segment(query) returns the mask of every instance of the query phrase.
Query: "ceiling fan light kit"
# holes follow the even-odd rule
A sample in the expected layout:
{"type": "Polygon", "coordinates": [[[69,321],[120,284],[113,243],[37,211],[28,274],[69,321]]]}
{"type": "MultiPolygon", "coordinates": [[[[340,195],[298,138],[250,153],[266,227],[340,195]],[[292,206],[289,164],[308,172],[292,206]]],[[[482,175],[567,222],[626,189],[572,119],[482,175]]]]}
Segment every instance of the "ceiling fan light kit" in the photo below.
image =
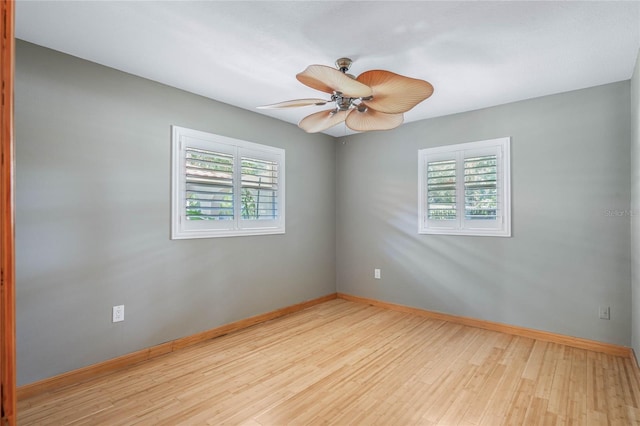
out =
{"type": "Polygon", "coordinates": [[[330,100],[311,98],[291,100],[263,106],[257,108],[287,108],[336,103],[334,108],[314,113],[302,119],[297,126],[309,133],[321,132],[342,122],[349,128],[355,131],[362,132],[377,130],[389,130],[400,126],[404,120],[403,113],[408,111],[433,94],[433,86],[426,81],[404,76],[383,70],[372,70],[364,72],[357,77],[347,73],[353,62],[348,58],[341,58],[336,61],[336,68],[320,65],[311,65],[295,76],[299,81],[307,86],[331,95],[330,100]]]}

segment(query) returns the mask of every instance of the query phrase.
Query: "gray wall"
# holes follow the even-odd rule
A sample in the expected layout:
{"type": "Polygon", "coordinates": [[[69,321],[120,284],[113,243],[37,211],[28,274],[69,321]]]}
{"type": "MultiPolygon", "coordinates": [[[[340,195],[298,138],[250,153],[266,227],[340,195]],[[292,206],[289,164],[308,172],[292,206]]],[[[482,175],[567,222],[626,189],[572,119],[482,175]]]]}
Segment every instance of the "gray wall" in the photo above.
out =
{"type": "Polygon", "coordinates": [[[16,158],[16,243],[18,384],[25,384],[220,325],[335,292],[335,139],[325,135],[309,136],[294,126],[17,40],[15,112],[16,158]],[[287,182],[286,235],[170,241],[170,128],[173,124],[286,149],[287,182]],[[125,322],[111,324],[111,306],[125,304],[125,322]],[[309,203],[309,187],[313,188],[314,202],[309,203]]]}
{"type": "Polygon", "coordinates": [[[527,327],[629,346],[631,333],[630,274],[630,218],[628,214],[630,191],[630,84],[626,81],[613,84],[407,124],[391,132],[361,134],[347,137],[337,147],[338,174],[337,211],[337,290],[341,292],[436,311],[527,327]],[[512,137],[512,238],[418,235],[417,155],[420,148],[504,137],[512,137]],[[611,306],[611,321],[598,319],[598,305],[611,306]],[[373,268],[382,268],[382,280],[373,279],[373,268]]]}
{"type": "MultiPolygon", "coordinates": [[[[632,325],[630,234],[630,141],[633,128],[634,159],[638,157],[638,66],[632,82],[623,82],[405,125],[393,131],[361,134],[335,140],[327,135],[307,135],[297,127],[20,41],[16,44],[16,215],[18,383],[25,384],[247,317],[337,291],[432,310],[626,345],[631,343],[632,325]],[[287,231],[286,235],[169,241],[170,128],[173,124],[287,149],[287,231]],[[421,148],[512,136],[513,238],[417,235],[417,151],[421,148]],[[110,321],[111,305],[126,304],[126,322],[114,324],[110,321]],[[597,319],[599,305],[611,306],[611,321],[597,319]],[[382,268],[382,280],[373,280],[373,268],[382,268]],[[314,203],[309,203],[308,188],[313,187],[314,203]],[[630,123],[632,98],[635,121],[630,123]]],[[[639,186],[634,185],[635,212],[640,202],[639,186]]],[[[637,350],[640,327],[635,326],[633,343],[637,350]]],[[[634,184],[638,184],[638,166],[634,165],[634,184]]]]}
{"type": "Polygon", "coordinates": [[[632,288],[632,346],[635,352],[636,357],[640,356],[640,222],[639,224],[640,216],[640,51],[639,51],[633,75],[631,81],[631,214],[631,238],[632,280],[631,284],[632,288]]]}

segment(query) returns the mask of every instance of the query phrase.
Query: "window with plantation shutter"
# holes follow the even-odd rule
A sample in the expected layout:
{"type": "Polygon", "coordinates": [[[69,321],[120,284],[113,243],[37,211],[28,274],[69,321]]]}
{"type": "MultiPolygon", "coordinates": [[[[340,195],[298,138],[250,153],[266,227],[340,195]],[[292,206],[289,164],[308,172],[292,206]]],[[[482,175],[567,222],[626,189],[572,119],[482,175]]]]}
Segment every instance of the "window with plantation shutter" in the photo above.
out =
{"type": "Polygon", "coordinates": [[[277,234],[285,232],[284,207],[284,186],[285,152],[281,149],[184,128],[172,126],[172,218],[171,239],[222,237],[250,235],[277,234]]]}
{"type": "Polygon", "coordinates": [[[510,177],[510,137],[419,150],[419,233],[428,234],[511,236],[510,177]]]}

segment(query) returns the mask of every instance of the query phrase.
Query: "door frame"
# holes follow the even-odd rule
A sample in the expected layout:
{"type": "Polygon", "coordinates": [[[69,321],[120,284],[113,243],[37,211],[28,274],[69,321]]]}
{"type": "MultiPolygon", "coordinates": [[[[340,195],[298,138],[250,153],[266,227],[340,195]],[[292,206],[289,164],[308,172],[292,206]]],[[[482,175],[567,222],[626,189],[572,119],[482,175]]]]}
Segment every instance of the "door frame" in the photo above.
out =
{"type": "Polygon", "coordinates": [[[14,151],[13,124],[14,94],[14,68],[15,56],[14,23],[15,4],[13,0],[1,0],[0,33],[0,174],[0,404],[1,426],[16,426],[16,356],[15,333],[15,256],[14,245],[15,241],[14,226],[14,151]]]}

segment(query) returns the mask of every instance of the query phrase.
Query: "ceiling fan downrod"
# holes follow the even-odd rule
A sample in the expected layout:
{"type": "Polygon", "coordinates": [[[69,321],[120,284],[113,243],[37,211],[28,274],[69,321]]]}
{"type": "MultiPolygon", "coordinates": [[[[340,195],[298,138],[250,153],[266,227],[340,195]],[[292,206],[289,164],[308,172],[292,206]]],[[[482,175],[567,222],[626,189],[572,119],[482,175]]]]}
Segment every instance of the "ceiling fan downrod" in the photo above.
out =
{"type": "Polygon", "coordinates": [[[351,66],[353,61],[349,58],[338,58],[335,63],[337,68],[342,72],[345,74],[349,70],[351,66]]]}

